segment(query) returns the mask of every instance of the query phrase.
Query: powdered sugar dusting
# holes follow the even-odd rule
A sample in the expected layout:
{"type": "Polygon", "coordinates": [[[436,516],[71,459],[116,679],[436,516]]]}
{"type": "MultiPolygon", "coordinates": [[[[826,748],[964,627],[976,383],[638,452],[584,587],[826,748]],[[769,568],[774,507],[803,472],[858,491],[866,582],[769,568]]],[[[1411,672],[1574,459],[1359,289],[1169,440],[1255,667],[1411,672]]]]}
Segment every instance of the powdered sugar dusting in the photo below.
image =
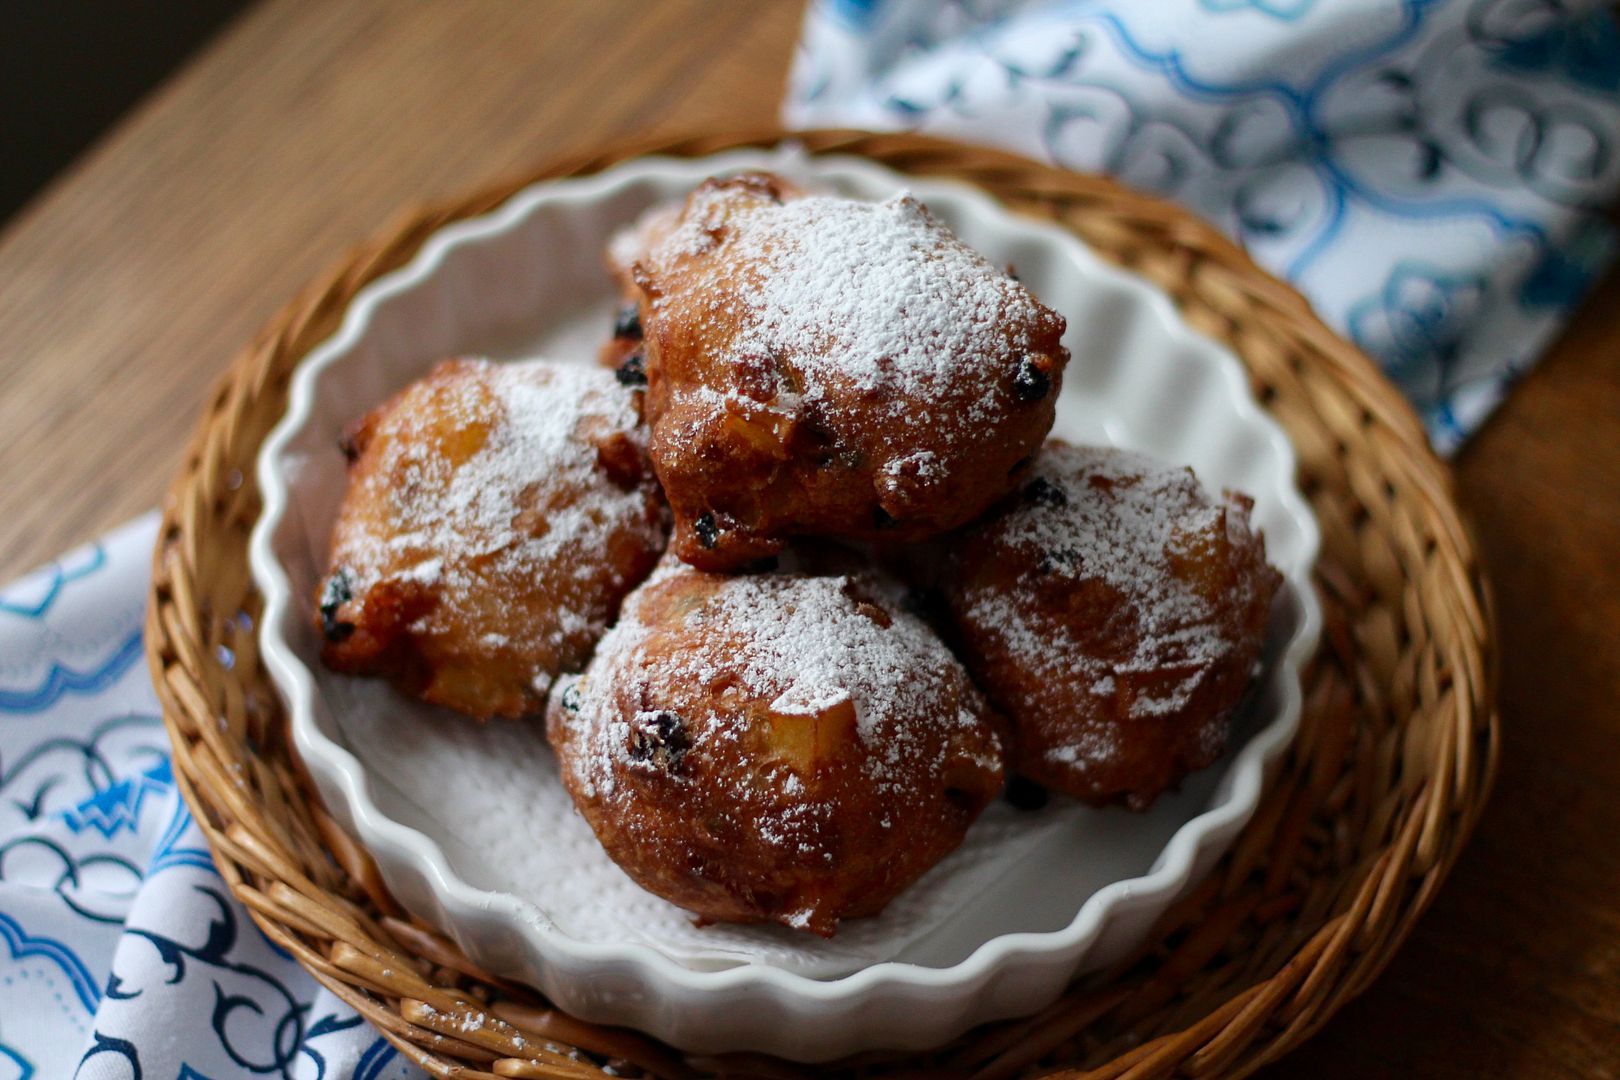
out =
{"type": "MultiPolygon", "coordinates": [[[[633,582],[616,580],[619,568],[603,556],[616,537],[655,552],[663,537],[647,482],[617,483],[602,466],[600,444],[619,439],[644,460],[646,435],[635,397],[604,370],[537,360],[519,363],[453,361],[408,390],[400,403],[386,412],[377,437],[380,458],[358,479],[350,502],[386,508],[385,528],[364,528],[359,520],[338,529],[333,562],[345,568],[358,596],[385,579],[431,586],[450,609],[483,611],[478,642],[488,648],[556,647],[566,641],[600,633],[612,614],[596,581],[618,596],[633,582]],[[555,606],[547,619],[506,602],[515,589],[526,596],[545,595],[555,606]]],[[[439,609],[432,609],[412,624],[412,631],[430,635],[439,629],[439,609]]],[[[549,673],[534,677],[537,691],[549,684],[549,673]]]]}
{"type": "MultiPolygon", "coordinates": [[[[647,670],[641,647],[656,628],[645,623],[641,590],[628,600],[620,620],[601,642],[587,678],[578,684],[580,707],[571,723],[590,729],[598,711],[605,717],[612,708],[609,696],[618,680],[690,682],[700,685],[734,679],[743,699],[767,702],[771,711],[787,715],[819,715],[847,701],[853,706],[857,731],[870,752],[870,771],[879,775],[912,752],[907,744],[936,741],[911,738],[908,728],[916,717],[933,724],[971,726],[980,721],[965,707],[952,715],[938,716],[940,701],[959,697],[968,705],[979,701],[958,661],[925,623],[898,608],[898,587],[869,573],[817,575],[780,571],[729,577],[702,575],[718,584],[707,601],[685,613],[684,626],[719,648],[691,648],[666,659],[669,670],[647,670]]],[[[739,716],[717,711],[696,719],[720,739],[739,716]]],[[[698,574],[667,558],[643,590],[679,574],[698,574]]],[[[622,742],[601,748],[622,762],[622,742]]]]}
{"type": "MultiPolygon", "coordinates": [[[[837,422],[840,403],[858,399],[863,408],[912,419],[930,403],[952,402],[948,415],[928,417],[935,424],[966,439],[975,425],[993,421],[1007,406],[1011,373],[1052,318],[1025,288],[955,237],[908,193],[875,204],[818,195],[749,208],[740,224],[725,231],[726,264],[750,269],[746,287],[717,288],[686,310],[702,309],[714,328],[737,327],[727,348],[733,363],[764,361],[788,369],[775,400],[783,408],[817,407],[819,416],[837,422]]],[[[679,227],[667,231],[647,256],[664,265],[713,250],[732,192],[707,186],[694,193],[679,227]]]]}
{"type": "Polygon", "coordinates": [[[737,579],[719,592],[716,604],[703,615],[720,633],[739,635],[749,643],[742,656],[745,685],[753,693],[766,694],[781,685],[770,707],[778,713],[817,715],[848,699],[854,705],[858,732],[872,749],[882,748],[884,723],[895,715],[925,715],[938,697],[935,685],[942,674],[956,666],[941,644],[921,622],[905,614],[896,618],[861,596],[860,582],[848,576],[803,577],[775,574],[737,579]]]}
{"type": "MultiPolygon", "coordinates": [[[[619,622],[604,637],[584,677],[564,680],[564,708],[552,710],[567,728],[576,783],[591,798],[614,798],[616,772],[660,767],[628,751],[640,714],[626,721],[620,709],[626,697],[666,708],[670,687],[708,687],[704,712],[681,708],[683,734],[692,749],[744,739],[765,710],[775,716],[823,716],[842,708],[852,709],[863,783],[896,809],[938,797],[936,779],[952,757],[972,746],[976,766],[998,772],[999,745],[985,724],[983,703],[957,659],[924,622],[898,608],[899,586],[872,573],[817,574],[783,571],[729,577],[701,574],[668,558],[650,581],[628,599],[619,622]],[[660,624],[647,621],[663,604],[648,594],[678,576],[704,584],[680,600],[679,615],[660,624]]],[[[794,763],[760,761],[737,793],[737,812],[755,815],[749,825],[766,843],[790,848],[837,812],[817,770],[802,773],[794,763]]]]}
{"type": "MultiPolygon", "coordinates": [[[[1039,567],[1008,590],[975,589],[964,607],[968,619],[999,642],[1021,667],[1086,687],[1095,695],[1113,697],[1120,681],[1139,674],[1173,675],[1148,681],[1132,699],[1132,714],[1145,717],[1168,715],[1182,708],[1224,655],[1235,647],[1210,599],[1171,569],[1170,561],[1183,544],[1220,526],[1223,504],[1205,493],[1189,470],[1170,467],[1139,454],[1049,443],[1037,458],[1030,482],[1035,492],[993,526],[997,540],[1021,563],[1039,567]],[[1075,638],[1061,620],[1042,619],[1039,592],[1055,583],[1079,583],[1107,590],[1112,599],[1110,619],[1126,620],[1114,638],[1135,643],[1126,655],[1096,656],[1075,638]]],[[[1083,742],[1056,748],[1048,756],[1063,764],[1110,760],[1118,751],[1107,730],[1089,732],[1083,742]]]]}

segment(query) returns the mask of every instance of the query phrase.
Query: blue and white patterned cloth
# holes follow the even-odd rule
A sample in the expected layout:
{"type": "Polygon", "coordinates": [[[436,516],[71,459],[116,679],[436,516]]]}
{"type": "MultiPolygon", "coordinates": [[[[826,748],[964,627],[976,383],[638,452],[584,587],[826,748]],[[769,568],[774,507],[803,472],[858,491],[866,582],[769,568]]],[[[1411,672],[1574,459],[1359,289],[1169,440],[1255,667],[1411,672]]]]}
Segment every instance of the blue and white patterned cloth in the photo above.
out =
{"type": "Polygon", "coordinates": [[[1615,235],[1599,215],[1620,182],[1620,32],[1610,9],[1557,0],[817,0],[809,10],[784,112],[789,125],[918,130],[1000,145],[1075,169],[1109,173],[1133,186],[1172,197],[1239,239],[1260,263],[1297,285],[1326,320],[1377,359],[1418,406],[1438,450],[1452,452],[1535,360],[1613,252],[1615,235]]]}
{"type": "Polygon", "coordinates": [[[420,1076],[376,1032],[267,940],[229,895],[173,783],[168,743],[142,654],[141,623],[157,521],[148,516],[0,592],[0,1080],[78,1076],[87,1080],[222,1080],[247,1076],[376,1080],[420,1076]]]}

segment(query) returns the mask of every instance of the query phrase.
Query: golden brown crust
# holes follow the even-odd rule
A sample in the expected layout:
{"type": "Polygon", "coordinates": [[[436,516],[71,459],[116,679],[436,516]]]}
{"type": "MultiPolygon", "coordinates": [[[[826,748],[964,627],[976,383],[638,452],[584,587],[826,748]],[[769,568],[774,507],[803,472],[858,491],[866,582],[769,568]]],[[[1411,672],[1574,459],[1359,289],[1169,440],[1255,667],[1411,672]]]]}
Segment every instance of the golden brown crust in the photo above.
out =
{"type": "Polygon", "coordinates": [[[772,921],[830,936],[839,920],[873,914],[961,842],[969,825],[1001,787],[1000,744],[984,702],[959,664],[927,626],[898,608],[898,586],[872,572],[773,572],[732,578],[693,570],[672,558],[631,598],[583,677],[564,680],[548,711],[548,732],[570,793],[611,857],[644,887],[710,921],[772,921]]]}
{"type": "Polygon", "coordinates": [[[948,548],[939,584],[963,661],[1010,722],[1008,769],[1094,805],[1119,802],[1141,810],[1190,772],[1211,764],[1225,748],[1231,714],[1250,684],[1262,653],[1272,599],[1282,579],[1265,561],[1263,538],[1249,527],[1250,499],[1229,493],[1217,500],[1204,492],[1190,471],[1161,465],[1139,455],[1069,446],[1054,439],[1041,451],[1020,497],[946,542],[948,548]]]}
{"type": "Polygon", "coordinates": [[[330,567],[315,600],[326,665],[345,673],[386,676],[414,696],[482,718],[539,712],[556,675],[580,668],[625,594],[650,571],[662,548],[664,528],[636,396],[601,371],[539,362],[506,365],[464,359],[447,361],[370,413],[346,433],[343,450],[351,457],[345,498],[334,527],[330,567]]]}
{"type": "Polygon", "coordinates": [[[1060,343],[1065,321],[958,240],[907,195],[876,204],[805,195],[773,175],[753,174],[701,184],[675,219],[663,210],[615,244],[610,259],[632,283],[640,300],[654,464],[675,516],[673,548],[684,560],[706,569],[732,569],[780,550],[791,535],[914,541],[966,523],[1014,486],[1022,466],[1050,429],[1067,354],[1060,343]]]}

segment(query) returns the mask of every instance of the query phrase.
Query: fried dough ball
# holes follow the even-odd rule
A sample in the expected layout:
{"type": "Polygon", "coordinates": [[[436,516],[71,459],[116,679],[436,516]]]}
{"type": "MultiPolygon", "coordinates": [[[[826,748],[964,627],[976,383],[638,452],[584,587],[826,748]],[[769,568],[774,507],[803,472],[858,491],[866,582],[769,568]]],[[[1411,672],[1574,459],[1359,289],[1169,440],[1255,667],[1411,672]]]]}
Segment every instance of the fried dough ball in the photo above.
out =
{"type": "Polygon", "coordinates": [[[1061,344],[1065,321],[953,235],[908,194],[877,203],[803,194],[769,174],[753,174],[700,184],[675,218],[663,207],[613,243],[608,260],[630,280],[639,301],[652,459],[675,516],[673,551],[704,570],[733,569],[775,553],[792,536],[901,541],[920,540],[966,523],[1015,487],[1022,470],[1051,427],[1067,353],[1061,344]]]}
{"type": "Polygon", "coordinates": [[[955,847],[1001,785],[1000,743],[986,705],[964,670],[929,627],[899,607],[900,588],[874,571],[783,570],[744,576],[705,574],[668,556],[652,579],[632,595],[583,677],[565,677],[548,710],[548,730],[568,791],[610,856],[640,885],[708,921],[775,922],[830,937],[840,919],[872,915],[955,847]]]}
{"type": "Polygon", "coordinates": [[[666,538],[663,514],[646,454],[646,434],[636,395],[600,369],[535,361],[506,364],[458,358],[444,362],[350,427],[343,444],[350,461],[346,493],[333,533],[330,567],[316,601],[325,664],[343,673],[388,676],[409,694],[483,719],[539,713],[556,675],[581,668],[625,595],[656,565],[666,538]]]}
{"type": "Polygon", "coordinates": [[[1190,469],[1171,467],[1131,452],[1070,446],[1054,439],[1040,452],[1020,495],[1009,505],[950,539],[939,584],[962,657],[979,684],[1009,719],[1008,770],[1092,804],[1119,802],[1143,810],[1190,772],[1209,765],[1224,751],[1232,712],[1257,672],[1279,574],[1265,562],[1263,537],[1249,526],[1250,499],[1230,492],[1217,499],[1205,492],[1190,469]]]}

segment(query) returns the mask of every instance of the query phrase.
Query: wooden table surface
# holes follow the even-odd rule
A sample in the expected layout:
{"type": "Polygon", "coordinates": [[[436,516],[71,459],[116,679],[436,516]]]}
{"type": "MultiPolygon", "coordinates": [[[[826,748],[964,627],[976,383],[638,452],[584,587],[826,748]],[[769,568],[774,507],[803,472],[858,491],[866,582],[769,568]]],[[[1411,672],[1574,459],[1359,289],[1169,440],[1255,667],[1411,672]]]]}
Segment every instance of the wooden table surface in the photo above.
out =
{"type": "MultiPolygon", "coordinates": [[[[454,4],[266,0],[169,82],[0,235],[0,581],[157,503],[209,385],[237,348],[305,281],[408,202],[430,199],[535,162],[625,134],[764,125],[773,121],[800,16],[797,3],[459,1],[454,4]]],[[[1620,276],[1602,284],[1560,342],[1456,461],[1462,500],[1476,527],[1496,592],[1502,652],[1503,767],[1492,804],[1450,881],[1384,977],[1269,1076],[1620,1077],[1620,478],[1620,276]]]]}

